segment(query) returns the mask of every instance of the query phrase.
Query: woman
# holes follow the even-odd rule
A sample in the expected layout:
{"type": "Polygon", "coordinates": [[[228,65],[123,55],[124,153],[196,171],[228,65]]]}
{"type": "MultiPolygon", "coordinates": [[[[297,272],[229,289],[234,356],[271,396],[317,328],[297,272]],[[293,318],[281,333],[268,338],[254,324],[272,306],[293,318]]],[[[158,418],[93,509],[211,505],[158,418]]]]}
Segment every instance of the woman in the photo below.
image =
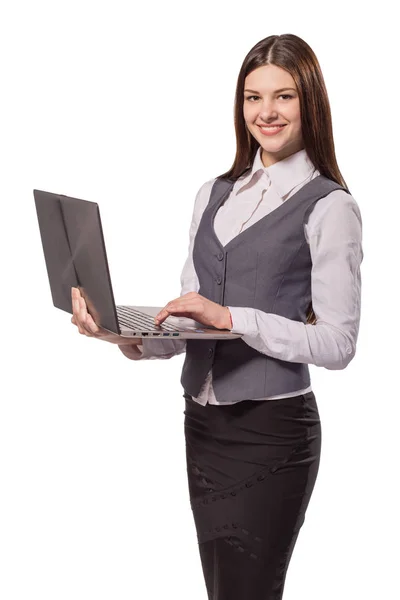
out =
{"type": "Polygon", "coordinates": [[[187,316],[205,324],[243,334],[241,338],[223,341],[139,339],[125,340],[98,327],[87,312],[85,302],[76,289],[72,290],[74,316],[72,320],[81,333],[118,344],[122,352],[131,359],[164,359],[186,352],[181,381],[185,399],[185,431],[188,483],[202,567],[209,600],[281,600],[287,569],[318,475],[321,447],[321,425],[316,400],[310,381],[308,363],[334,370],[345,368],[355,355],[360,320],[362,225],[359,208],[346,186],[336,162],[329,103],[319,63],[311,48],[298,36],[289,34],[267,37],[252,48],[244,60],[238,78],[235,103],[236,156],[231,170],[203,184],[197,194],[190,231],[189,253],[181,276],[181,296],[168,303],[155,319],[159,325],[170,315],[187,316]]]}

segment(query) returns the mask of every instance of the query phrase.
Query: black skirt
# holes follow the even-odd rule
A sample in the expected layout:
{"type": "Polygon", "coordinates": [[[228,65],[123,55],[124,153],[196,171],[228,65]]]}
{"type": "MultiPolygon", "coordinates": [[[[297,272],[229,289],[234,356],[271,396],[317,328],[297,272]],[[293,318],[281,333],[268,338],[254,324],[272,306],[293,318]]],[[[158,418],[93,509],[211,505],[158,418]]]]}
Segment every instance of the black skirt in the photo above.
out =
{"type": "Polygon", "coordinates": [[[209,600],[281,600],[288,566],[310,499],[318,472],[321,447],[321,423],[314,393],[309,393],[282,399],[259,401],[244,401],[231,405],[200,405],[185,394],[184,424],[189,492],[196,530],[202,567],[209,600]]]}

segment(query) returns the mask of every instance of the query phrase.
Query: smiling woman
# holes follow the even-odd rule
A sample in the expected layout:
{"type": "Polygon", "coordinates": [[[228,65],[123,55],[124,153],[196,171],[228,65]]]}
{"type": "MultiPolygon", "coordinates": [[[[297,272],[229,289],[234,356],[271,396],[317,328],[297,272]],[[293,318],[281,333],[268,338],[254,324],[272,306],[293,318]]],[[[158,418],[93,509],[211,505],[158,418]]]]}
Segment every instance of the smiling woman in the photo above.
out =
{"type": "Polygon", "coordinates": [[[360,317],[362,238],[360,211],[343,178],[336,163],[329,103],[319,63],[311,48],[297,36],[287,34],[263,39],[246,56],[238,77],[235,102],[236,156],[231,169],[203,186],[195,203],[206,207],[202,214],[195,211],[193,221],[199,224],[191,237],[190,256],[182,275],[189,281],[198,280],[200,293],[231,308],[233,331],[244,333],[242,339],[217,343],[211,358],[206,357],[200,341],[188,340],[181,381],[185,391],[185,430],[189,488],[202,565],[209,600],[280,600],[283,596],[286,573],[318,475],[321,447],[321,426],[318,408],[309,377],[308,363],[335,369],[345,368],[354,357],[360,317]],[[221,246],[225,266],[224,287],[219,291],[212,278],[221,246]],[[255,268],[254,287],[248,285],[255,268]],[[208,373],[198,380],[196,373],[208,373]],[[222,182],[233,182],[223,188],[222,182]]]}
{"type": "Polygon", "coordinates": [[[202,184],[196,197],[189,233],[189,251],[181,275],[181,294],[162,308],[155,323],[161,324],[169,315],[190,317],[201,323],[242,335],[230,340],[183,340],[143,339],[141,345],[119,346],[124,355],[134,360],[167,359],[185,352],[181,378],[185,401],[184,422],[188,483],[202,569],[209,600],[282,600],[286,573],[318,475],[321,449],[321,424],[308,366],[312,364],[332,370],[345,369],[355,355],[360,318],[361,294],[362,224],[359,206],[349,191],[337,165],[328,97],[318,59],[308,44],[296,35],[272,35],[258,42],[247,54],[238,74],[234,112],[236,154],[230,170],[202,184]]]}

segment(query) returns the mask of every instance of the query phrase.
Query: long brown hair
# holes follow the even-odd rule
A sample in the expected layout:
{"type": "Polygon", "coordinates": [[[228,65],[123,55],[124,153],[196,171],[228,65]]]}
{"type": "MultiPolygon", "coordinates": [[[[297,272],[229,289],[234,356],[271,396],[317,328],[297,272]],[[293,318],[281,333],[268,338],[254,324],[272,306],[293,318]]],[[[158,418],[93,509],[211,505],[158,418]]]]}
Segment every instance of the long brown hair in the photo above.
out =
{"type": "MultiPolygon", "coordinates": [[[[234,106],[234,122],[236,137],[236,155],[232,166],[229,170],[218,177],[235,180],[251,167],[257,151],[260,145],[250,133],[244,120],[243,109],[245,79],[249,73],[259,67],[270,64],[275,65],[289,72],[293,78],[298,92],[301,116],[302,137],[305,151],[317,170],[323,175],[348,189],[337,164],[334,145],[332,122],[329,100],[322,73],[317,57],[309,45],[301,38],[293,34],[270,35],[256,44],[245,57],[238,76],[234,106]]],[[[315,324],[316,318],[311,303],[307,317],[307,323],[315,324]]]]}

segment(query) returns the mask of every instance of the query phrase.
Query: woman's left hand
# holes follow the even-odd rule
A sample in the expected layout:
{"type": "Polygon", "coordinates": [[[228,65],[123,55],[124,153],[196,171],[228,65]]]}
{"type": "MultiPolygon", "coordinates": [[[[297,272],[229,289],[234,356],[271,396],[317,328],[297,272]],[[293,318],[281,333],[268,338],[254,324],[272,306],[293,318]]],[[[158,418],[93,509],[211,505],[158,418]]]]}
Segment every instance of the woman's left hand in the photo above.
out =
{"type": "Polygon", "coordinates": [[[230,312],[228,307],[223,306],[208,299],[195,292],[190,292],[169,302],[155,317],[155,324],[159,325],[170,315],[189,318],[201,323],[206,326],[211,326],[220,329],[231,329],[230,312]]]}

